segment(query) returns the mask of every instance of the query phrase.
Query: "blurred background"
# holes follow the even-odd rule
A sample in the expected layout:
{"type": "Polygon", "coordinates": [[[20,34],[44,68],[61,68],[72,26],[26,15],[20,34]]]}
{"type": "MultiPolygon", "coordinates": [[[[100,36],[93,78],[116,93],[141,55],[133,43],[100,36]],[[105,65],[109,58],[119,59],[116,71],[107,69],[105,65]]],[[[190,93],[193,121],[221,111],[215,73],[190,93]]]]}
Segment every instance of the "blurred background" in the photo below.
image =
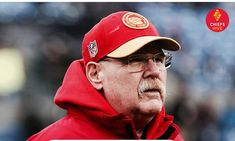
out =
{"type": "Polygon", "coordinates": [[[179,41],[182,46],[182,50],[174,54],[173,64],[168,73],[168,95],[166,105],[168,113],[174,115],[176,121],[180,126],[184,137],[186,141],[232,141],[235,137],[235,57],[235,3],[143,3],[136,3],[131,3],[0,3],[0,117],[0,141],[23,141],[32,135],[63,116],[66,113],[53,104],[53,98],[62,81],[67,68],[73,60],[81,58],[81,44],[84,34],[96,23],[103,17],[113,12],[121,10],[128,10],[138,12],[145,16],[155,24],[162,35],[171,37],[179,41]],[[221,8],[229,14],[230,22],[227,28],[222,32],[217,33],[209,30],[206,25],[205,20],[208,11],[217,7],[221,8]]]}

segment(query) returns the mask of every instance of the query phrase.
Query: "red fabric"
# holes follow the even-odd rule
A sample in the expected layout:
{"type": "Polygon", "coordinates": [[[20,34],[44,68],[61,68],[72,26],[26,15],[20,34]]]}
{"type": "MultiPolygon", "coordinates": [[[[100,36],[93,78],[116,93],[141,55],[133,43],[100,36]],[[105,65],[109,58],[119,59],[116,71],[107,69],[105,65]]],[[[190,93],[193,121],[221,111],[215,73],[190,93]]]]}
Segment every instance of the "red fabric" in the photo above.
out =
{"type": "MultiPolygon", "coordinates": [[[[52,124],[38,133],[29,138],[28,141],[45,141],[53,139],[139,139],[136,134],[136,130],[134,126],[133,121],[122,113],[117,113],[108,103],[101,94],[94,89],[86,78],[84,71],[83,60],[75,60],[70,66],[66,74],[62,85],[57,92],[54,100],[57,105],[64,109],[68,111],[66,116],[52,124]]],[[[179,129],[177,125],[173,124],[173,117],[165,114],[164,108],[151,122],[146,128],[145,139],[156,139],[162,135],[167,131],[168,127],[173,126],[175,130],[169,138],[178,141],[183,141],[183,140],[179,133],[179,129]]]]}
{"type": "Polygon", "coordinates": [[[180,134],[178,135],[174,138],[174,141],[184,141],[184,140],[180,134]]]}

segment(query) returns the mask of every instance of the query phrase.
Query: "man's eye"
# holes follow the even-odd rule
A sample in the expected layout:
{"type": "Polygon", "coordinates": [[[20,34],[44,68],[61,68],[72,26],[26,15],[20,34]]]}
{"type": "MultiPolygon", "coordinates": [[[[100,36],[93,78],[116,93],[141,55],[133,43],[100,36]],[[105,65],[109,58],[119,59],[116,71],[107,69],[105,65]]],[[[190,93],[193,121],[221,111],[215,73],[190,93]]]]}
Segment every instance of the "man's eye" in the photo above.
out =
{"type": "Polygon", "coordinates": [[[165,63],[165,59],[161,57],[157,58],[155,58],[155,62],[158,63],[165,63]]]}

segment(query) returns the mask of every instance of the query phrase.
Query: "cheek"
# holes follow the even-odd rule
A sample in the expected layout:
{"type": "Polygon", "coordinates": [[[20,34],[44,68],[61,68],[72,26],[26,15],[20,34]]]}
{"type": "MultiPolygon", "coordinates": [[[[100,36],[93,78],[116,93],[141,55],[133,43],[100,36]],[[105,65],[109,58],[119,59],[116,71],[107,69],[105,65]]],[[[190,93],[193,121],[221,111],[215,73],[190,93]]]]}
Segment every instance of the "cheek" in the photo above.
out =
{"type": "Polygon", "coordinates": [[[137,77],[132,76],[132,74],[121,72],[114,72],[116,73],[112,73],[112,75],[106,75],[103,81],[103,87],[105,95],[107,99],[111,104],[111,105],[115,104],[117,107],[125,109],[131,108],[131,106],[138,102],[138,96],[137,89],[140,79],[137,77]]]}
{"type": "Polygon", "coordinates": [[[117,94],[122,97],[135,96],[132,94],[137,92],[137,88],[138,86],[139,80],[136,79],[131,76],[129,75],[131,74],[123,73],[116,73],[114,74],[109,76],[107,75],[104,80],[104,89],[106,89],[110,93],[117,94]]]}

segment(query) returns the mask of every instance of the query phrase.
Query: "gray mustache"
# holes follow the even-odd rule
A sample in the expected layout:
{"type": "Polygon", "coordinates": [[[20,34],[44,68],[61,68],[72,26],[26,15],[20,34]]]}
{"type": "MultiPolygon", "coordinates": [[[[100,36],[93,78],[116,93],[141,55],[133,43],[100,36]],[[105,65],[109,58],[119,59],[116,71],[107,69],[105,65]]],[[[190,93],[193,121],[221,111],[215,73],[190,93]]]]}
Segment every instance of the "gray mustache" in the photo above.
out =
{"type": "Polygon", "coordinates": [[[152,78],[150,79],[148,79],[141,82],[138,88],[138,92],[141,93],[142,93],[148,90],[157,90],[161,93],[163,92],[163,88],[161,84],[158,79],[152,78]]]}

